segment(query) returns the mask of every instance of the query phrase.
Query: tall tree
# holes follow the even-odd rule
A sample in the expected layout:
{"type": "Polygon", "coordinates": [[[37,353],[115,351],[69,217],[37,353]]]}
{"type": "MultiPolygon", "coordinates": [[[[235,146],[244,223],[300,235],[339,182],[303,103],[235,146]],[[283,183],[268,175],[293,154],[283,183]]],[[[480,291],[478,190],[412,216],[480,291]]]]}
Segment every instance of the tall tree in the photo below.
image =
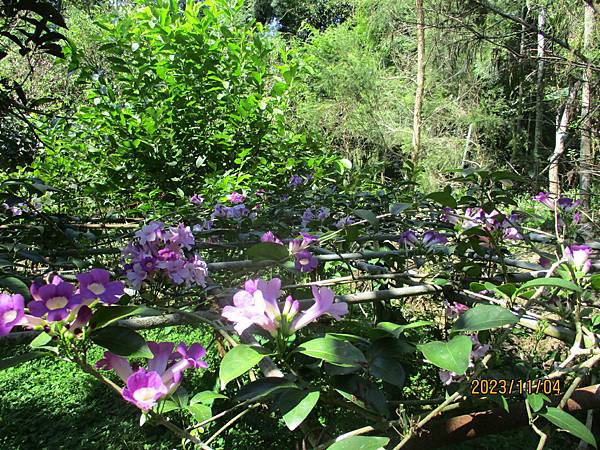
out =
{"type": "Polygon", "coordinates": [[[412,149],[412,161],[417,162],[421,152],[421,135],[422,113],[424,89],[425,77],[425,32],[424,15],[423,0],[416,0],[417,37],[417,74],[413,124],[412,149]]]}
{"type": "MultiPolygon", "coordinates": [[[[589,191],[591,179],[592,158],[593,158],[591,146],[592,131],[591,114],[591,105],[592,99],[591,86],[592,70],[590,62],[583,71],[582,82],[581,128],[580,153],[581,172],[580,173],[580,191],[583,204],[586,209],[589,207],[589,191]]],[[[586,55],[592,44],[592,39],[595,23],[595,12],[594,1],[585,2],[583,44],[583,49],[586,55]]]]}
{"type": "Polygon", "coordinates": [[[549,173],[549,193],[555,198],[560,197],[560,175],[559,166],[560,160],[566,149],[566,144],[568,136],[568,129],[571,112],[575,104],[580,83],[578,82],[570,85],[567,99],[565,101],[562,111],[558,111],[557,118],[555,145],[554,151],[550,158],[549,173]]]}
{"type": "Polygon", "coordinates": [[[540,149],[542,137],[543,119],[544,79],[544,62],[546,46],[546,41],[544,32],[546,17],[546,8],[542,6],[538,13],[537,51],[537,67],[536,90],[535,117],[534,145],[533,148],[533,164],[534,176],[536,181],[539,173],[540,149]]]}

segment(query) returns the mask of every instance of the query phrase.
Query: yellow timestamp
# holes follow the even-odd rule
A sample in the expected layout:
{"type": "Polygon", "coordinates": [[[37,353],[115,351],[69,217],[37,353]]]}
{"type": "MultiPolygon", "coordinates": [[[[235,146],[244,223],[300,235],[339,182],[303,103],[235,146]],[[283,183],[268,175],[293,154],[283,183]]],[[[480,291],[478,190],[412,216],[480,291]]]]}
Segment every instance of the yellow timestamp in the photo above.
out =
{"type": "Polygon", "coordinates": [[[470,393],[474,396],[478,396],[524,394],[528,395],[532,394],[559,395],[562,391],[561,379],[532,380],[514,379],[473,379],[470,383],[470,393]]]}

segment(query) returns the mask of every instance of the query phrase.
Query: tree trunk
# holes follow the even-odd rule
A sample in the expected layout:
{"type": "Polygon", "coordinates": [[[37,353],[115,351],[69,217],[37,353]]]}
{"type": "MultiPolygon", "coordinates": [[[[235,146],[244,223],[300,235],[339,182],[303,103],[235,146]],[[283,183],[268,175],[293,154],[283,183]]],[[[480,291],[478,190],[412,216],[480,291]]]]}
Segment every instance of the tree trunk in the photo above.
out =
{"type": "Polygon", "coordinates": [[[534,146],[532,155],[533,159],[534,179],[537,181],[539,173],[540,149],[541,145],[543,121],[544,76],[545,37],[543,33],[545,26],[546,12],[543,6],[538,13],[537,55],[537,70],[536,93],[535,116],[534,146]]]}
{"type": "MultiPolygon", "coordinates": [[[[516,162],[520,152],[523,156],[523,146],[525,146],[525,156],[529,153],[528,143],[529,139],[522,140],[522,124],[524,119],[525,103],[525,98],[523,86],[526,80],[526,76],[519,76],[521,79],[518,88],[518,102],[517,113],[515,119],[515,123],[513,127],[512,148],[511,161],[516,162]]],[[[527,60],[530,58],[527,56],[527,29],[524,22],[521,26],[519,52],[519,63],[525,75],[528,67],[527,60]]],[[[529,13],[529,5],[524,5],[522,12],[522,19],[526,23],[529,13]]]]}
{"type": "Polygon", "coordinates": [[[424,90],[425,74],[425,32],[423,0],[416,0],[417,36],[417,84],[415,98],[412,143],[412,159],[413,163],[417,162],[420,156],[421,150],[421,121],[424,90]]]}
{"type": "MultiPolygon", "coordinates": [[[[591,182],[591,172],[593,159],[591,148],[592,127],[591,118],[591,86],[592,70],[589,63],[588,66],[584,69],[582,79],[581,131],[580,152],[580,192],[583,205],[586,210],[589,208],[589,198],[590,194],[589,190],[591,182]]],[[[595,22],[595,13],[593,5],[585,2],[584,30],[583,39],[583,49],[584,53],[591,48],[591,43],[595,22]]]]}
{"type": "Polygon", "coordinates": [[[568,135],[568,128],[570,113],[575,103],[579,86],[579,82],[570,86],[568,97],[565,102],[561,115],[560,111],[557,116],[557,121],[555,145],[554,151],[550,159],[549,176],[549,192],[554,198],[558,198],[560,194],[559,163],[561,157],[564,153],[566,148],[566,142],[568,135]]]}

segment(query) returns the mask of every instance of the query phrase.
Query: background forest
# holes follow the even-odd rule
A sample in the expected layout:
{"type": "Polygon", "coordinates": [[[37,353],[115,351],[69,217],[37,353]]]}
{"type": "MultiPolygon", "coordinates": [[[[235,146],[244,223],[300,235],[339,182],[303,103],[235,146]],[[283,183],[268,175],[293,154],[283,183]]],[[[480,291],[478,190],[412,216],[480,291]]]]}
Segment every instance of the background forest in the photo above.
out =
{"type": "MultiPolygon", "coordinates": [[[[449,398],[461,408],[474,399],[456,387],[463,379],[423,346],[475,334],[466,356],[471,371],[477,349],[491,349],[494,376],[543,377],[583,356],[597,358],[566,376],[586,385],[596,384],[600,319],[596,292],[600,286],[590,254],[597,250],[599,194],[597,155],[599,118],[596,100],[600,75],[599,4],[592,0],[106,0],[0,0],[0,288],[40,302],[32,286],[43,277],[50,287],[55,273],[73,283],[85,269],[103,267],[132,287],[118,303],[125,313],[91,320],[99,328],[161,312],[179,317],[139,328],[143,339],[205,344],[209,369],[192,374],[160,408],[185,432],[221,449],[364,448],[399,448],[426,423],[417,422],[449,398]],[[323,375],[313,374],[309,350],[285,352],[308,335],[279,332],[272,358],[302,380],[301,388],[320,395],[293,428],[283,393],[267,408],[276,386],[256,388],[253,366],[223,383],[226,356],[247,341],[222,337],[233,330],[210,316],[199,326],[187,314],[217,314],[246,278],[240,267],[257,278],[280,277],[294,298],[310,297],[310,286],[331,286],[352,305],[350,316],[334,325],[332,334],[316,323],[316,336],[351,344],[364,360],[354,368],[322,357],[323,375]],[[162,235],[169,250],[184,225],[168,241],[165,223],[191,225],[191,244],[175,245],[197,270],[186,279],[150,278],[164,266],[138,271],[134,249],[162,235]],[[488,327],[462,323],[460,305],[489,299],[520,317],[534,309],[536,325],[518,328],[510,318],[488,327]],[[237,411],[259,392],[261,399],[239,423],[212,420],[219,412],[237,411]],[[350,437],[378,439],[335,447],[334,440],[362,423],[375,425],[350,437]],[[295,428],[308,416],[325,432],[295,428]],[[586,244],[586,263],[572,255],[586,244]],[[408,295],[432,295],[435,306],[408,295]],[[301,230],[304,241],[283,250],[301,230]],[[394,356],[382,350],[393,340],[394,356]],[[310,250],[314,233],[321,247],[310,250]],[[497,338],[503,328],[515,333],[497,338]]],[[[32,334],[0,341],[0,364],[0,448],[203,448],[188,435],[168,436],[156,417],[140,428],[139,411],[75,368],[85,368],[115,344],[93,336],[84,351],[61,330],[45,323],[48,341],[31,343],[32,334]],[[28,343],[38,352],[54,344],[60,357],[30,360],[28,343]]],[[[580,412],[577,426],[559,414],[550,397],[523,402],[524,428],[447,448],[585,448],[599,433],[598,418],[580,412]]],[[[508,407],[503,396],[491,399],[492,407],[508,407]]],[[[405,448],[437,448],[425,441],[405,448]]],[[[441,434],[436,446],[452,443],[441,434]]]]}

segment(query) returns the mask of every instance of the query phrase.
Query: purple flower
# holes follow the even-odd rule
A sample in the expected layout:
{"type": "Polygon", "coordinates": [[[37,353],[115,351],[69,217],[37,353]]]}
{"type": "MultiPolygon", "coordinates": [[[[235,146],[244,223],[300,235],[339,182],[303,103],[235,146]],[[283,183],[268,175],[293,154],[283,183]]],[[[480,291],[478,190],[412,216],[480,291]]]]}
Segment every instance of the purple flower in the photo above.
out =
{"type": "Polygon", "coordinates": [[[19,203],[15,205],[12,206],[6,203],[2,203],[2,206],[14,216],[19,216],[23,214],[24,209],[25,205],[23,203],[19,203]]]}
{"type": "Polygon", "coordinates": [[[92,311],[87,305],[83,304],[76,308],[77,312],[77,315],[75,319],[70,325],[70,330],[74,333],[78,333],[90,320],[92,316],[92,311]]]}
{"type": "Polygon", "coordinates": [[[540,202],[552,210],[554,210],[555,206],[554,202],[546,192],[540,192],[535,196],[534,195],[533,199],[540,202]]]}
{"type": "Polygon", "coordinates": [[[185,282],[190,277],[189,268],[184,260],[180,259],[176,259],[174,260],[162,261],[158,263],[158,267],[165,270],[168,277],[176,284],[181,284],[185,282]]]}
{"type": "Polygon", "coordinates": [[[339,229],[341,229],[347,226],[352,225],[354,221],[352,217],[351,216],[347,216],[335,222],[334,226],[339,229]]]}
{"type": "Polygon", "coordinates": [[[234,328],[240,334],[252,325],[257,325],[269,332],[273,337],[280,333],[284,336],[289,336],[301,328],[324,314],[328,314],[338,320],[349,310],[346,303],[333,303],[334,297],[334,292],[326,288],[318,289],[313,286],[313,293],[316,303],[298,317],[300,307],[299,302],[288,296],[281,311],[277,299],[281,294],[281,279],[275,278],[266,283],[263,279],[249,280],[245,283],[245,289],[236,293],[233,298],[234,306],[227,306],[223,309],[222,316],[230,321],[235,323],[234,328]]]}
{"type": "Polygon", "coordinates": [[[569,198],[560,198],[557,203],[560,208],[566,212],[568,212],[576,208],[582,204],[581,200],[574,201],[573,199],[569,198]]]}
{"type": "Polygon", "coordinates": [[[24,299],[22,295],[18,294],[10,295],[11,294],[0,293],[0,336],[4,336],[10,333],[13,327],[22,323],[20,323],[24,317],[24,299]]]}
{"type": "Polygon", "coordinates": [[[301,176],[294,174],[291,178],[288,184],[289,187],[295,188],[303,184],[304,184],[304,180],[301,176]]]}
{"type": "Polygon", "coordinates": [[[504,228],[503,235],[505,239],[516,240],[522,240],[523,238],[522,234],[521,234],[517,228],[509,226],[509,227],[504,228]]]}
{"type": "Polygon", "coordinates": [[[31,314],[37,317],[41,317],[47,313],[47,321],[52,322],[64,320],[69,314],[72,309],[79,304],[81,300],[74,293],[74,286],[70,283],[60,281],[58,284],[46,284],[38,288],[36,294],[40,300],[31,301],[27,305],[31,314]]]}
{"type": "Polygon", "coordinates": [[[465,229],[470,229],[481,225],[485,217],[484,211],[480,208],[467,208],[465,211],[465,216],[467,220],[463,221],[462,228],[465,229]]]}
{"type": "Polygon", "coordinates": [[[184,359],[195,368],[207,368],[208,364],[201,359],[206,355],[206,349],[198,343],[192,345],[188,347],[183,343],[180,343],[176,350],[181,356],[184,359]]]}
{"type": "Polygon", "coordinates": [[[319,238],[318,236],[309,234],[310,233],[303,232],[299,232],[302,237],[302,241],[301,246],[304,248],[306,248],[312,244],[316,242],[318,242],[319,238]]]}
{"type": "Polygon", "coordinates": [[[211,215],[211,219],[218,218],[216,217],[222,218],[226,218],[227,216],[227,212],[228,208],[223,205],[219,203],[217,203],[214,208],[214,212],[211,215]]]}
{"type": "Polygon", "coordinates": [[[147,279],[148,273],[143,267],[141,263],[135,263],[131,266],[131,270],[127,271],[126,275],[130,283],[134,289],[138,290],[141,288],[143,281],[147,279]]]}
{"type": "Polygon", "coordinates": [[[440,220],[444,222],[450,223],[454,225],[458,223],[459,222],[459,218],[455,213],[454,209],[453,209],[449,207],[445,207],[442,209],[442,213],[440,216],[440,220]]]}
{"type": "Polygon", "coordinates": [[[469,307],[463,304],[455,302],[450,303],[446,301],[444,301],[445,309],[445,313],[447,317],[451,319],[456,318],[461,314],[467,310],[469,309],[469,307]]]}
{"type": "Polygon", "coordinates": [[[417,237],[415,233],[411,230],[407,230],[401,234],[399,239],[399,243],[404,244],[406,247],[411,248],[415,247],[419,242],[417,237]]]}
{"type": "Polygon", "coordinates": [[[104,269],[99,269],[95,268],[89,272],[77,275],[77,278],[80,284],[80,295],[82,301],[93,300],[97,298],[104,303],[110,304],[117,303],[124,292],[124,284],[120,281],[110,281],[110,272],[104,269]]]}
{"type": "Polygon", "coordinates": [[[114,370],[120,378],[125,382],[133,372],[132,368],[128,361],[123,357],[112,354],[111,352],[105,351],[104,353],[104,357],[98,361],[97,361],[95,365],[97,369],[114,370]]]}
{"type": "Polygon", "coordinates": [[[147,225],[140,230],[135,233],[135,235],[139,240],[141,244],[146,244],[157,241],[163,237],[164,224],[160,222],[156,221],[152,221],[147,225]]]}
{"type": "Polygon", "coordinates": [[[205,199],[201,196],[197,194],[195,194],[190,198],[190,202],[195,205],[199,205],[203,203],[205,199]]]}
{"type": "Polygon", "coordinates": [[[173,353],[174,344],[170,342],[157,343],[148,341],[148,346],[154,357],[148,361],[148,369],[140,368],[135,372],[130,364],[126,359],[108,352],[104,352],[104,358],[95,363],[97,368],[108,370],[113,369],[126,384],[122,392],[123,398],[146,411],[154,406],[160,398],[175,392],[181,381],[184,371],[190,368],[206,368],[207,364],[201,359],[207,352],[200,344],[193,344],[189,348],[181,342],[173,353]]]}
{"type": "Polygon", "coordinates": [[[569,263],[573,265],[576,271],[581,272],[585,274],[591,269],[592,262],[589,258],[591,254],[592,250],[589,246],[583,245],[570,245],[564,250],[564,255],[569,263]]]}
{"type": "Polygon", "coordinates": [[[312,286],[312,292],[316,303],[314,304],[293,321],[290,328],[290,332],[293,333],[312,322],[316,321],[320,317],[326,314],[331,316],[336,320],[341,320],[342,316],[348,313],[348,304],[344,302],[334,303],[335,295],[331,289],[324,287],[319,289],[315,286],[312,286]]]}
{"type": "Polygon", "coordinates": [[[423,236],[423,244],[426,248],[430,248],[434,245],[442,244],[447,243],[447,238],[443,235],[437,232],[433,231],[426,231],[423,236]]]}
{"type": "Polygon", "coordinates": [[[186,268],[189,274],[187,282],[189,284],[194,283],[200,286],[206,286],[206,277],[208,273],[208,269],[207,265],[203,259],[198,255],[194,254],[193,258],[186,263],[186,268]]]}
{"type": "Polygon", "coordinates": [[[249,215],[249,211],[245,205],[243,204],[239,204],[232,207],[226,207],[226,216],[227,218],[231,218],[235,220],[237,220],[241,219],[241,218],[249,215]]]}
{"type": "Polygon", "coordinates": [[[315,219],[315,215],[313,210],[311,208],[307,208],[303,213],[302,218],[301,225],[304,229],[309,223],[315,219]]]}
{"type": "Polygon", "coordinates": [[[261,290],[257,290],[251,293],[247,290],[243,290],[237,292],[233,297],[234,306],[227,305],[223,309],[222,316],[228,320],[235,323],[234,328],[238,334],[242,334],[246,329],[255,324],[267,331],[273,336],[277,336],[277,324],[272,314],[267,314],[267,305],[261,290]]]}
{"type": "Polygon", "coordinates": [[[122,390],[122,395],[125,400],[135,405],[144,411],[148,410],[155,406],[160,398],[164,396],[168,393],[168,389],[164,384],[159,374],[153,371],[148,372],[143,368],[139,368],[137,372],[133,373],[127,380],[127,386],[122,390]]]}
{"type": "Polygon", "coordinates": [[[283,245],[283,242],[278,238],[270,231],[266,231],[260,238],[260,242],[269,242],[278,244],[283,245]]]}
{"type": "Polygon", "coordinates": [[[577,211],[573,216],[573,223],[576,224],[581,220],[581,212],[577,211]]]}
{"type": "Polygon", "coordinates": [[[247,197],[242,194],[235,191],[230,194],[226,196],[229,201],[235,204],[244,202],[246,198],[247,197]]]}
{"type": "Polygon", "coordinates": [[[186,249],[191,249],[195,243],[195,239],[189,226],[185,226],[185,224],[181,223],[175,228],[175,227],[170,228],[167,239],[172,243],[180,246],[186,249]]]}
{"type": "Polygon", "coordinates": [[[329,217],[330,215],[330,209],[326,207],[320,207],[318,211],[316,216],[317,220],[322,221],[323,221],[329,217]]]}
{"type": "Polygon", "coordinates": [[[471,354],[471,361],[476,361],[482,358],[490,349],[490,345],[486,344],[481,344],[478,339],[477,335],[470,335],[471,339],[473,343],[471,354]]]}
{"type": "Polygon", "coordinates": [[[295,254],[295,269],[304,272],[309,272],[313,270],[318,266],[318,262],[316,258],[307,250],[303,250],[295,254]]]}
{"type": "Polygon", "coordinates": [[[540,256],[538,262],[538,264],[544,268],[550,268],[552,261],[546,257],[540,256]]]}

